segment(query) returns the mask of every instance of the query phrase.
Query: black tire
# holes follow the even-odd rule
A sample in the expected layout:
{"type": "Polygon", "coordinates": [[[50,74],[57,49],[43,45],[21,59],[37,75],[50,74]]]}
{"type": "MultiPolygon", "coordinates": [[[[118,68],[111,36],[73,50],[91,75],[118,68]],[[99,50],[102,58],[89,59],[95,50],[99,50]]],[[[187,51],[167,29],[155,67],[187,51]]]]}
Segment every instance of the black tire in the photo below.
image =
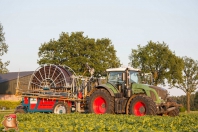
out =
{"type": "Polygon", "coordinates": [[[88,99],[88,103],[87,101],[88,107],[88,112],[90,113],[101,114],[110,113],[114,113],[114,97],[111,96],[107,90],[103,89],[99,89],[95,91],[90,95],[90,97],[88,99]]]}
{"type": "Polygon", "coordinates": [[[154,101],[149,97],[145,95],[138,95],[132,99],[129,105],[130,105],[129,108],[129,114],[135,115],[137,116],[152,115],[156,115],[157,111],[157,107],[154,101]]]}
{"type": "Polygon", "coordinates": [[[53,112],[53,113],[58,114],[66,114],[71,113],[71,110],[67,103],[59,102],[58,102],[54,105],[53,112]]]}
{"type": "Polygon", "coordinates": [[[177,108],[167,113],[167,115],[173,117],[178,116],[180,111],[179,112],[179,108],[177,108]]]}
{"type": "Polygon", "coordinates": [[[17,109],[13,112],[16,114],[18,113],[22,114],[26,113],[24,109],[17,109]]]}

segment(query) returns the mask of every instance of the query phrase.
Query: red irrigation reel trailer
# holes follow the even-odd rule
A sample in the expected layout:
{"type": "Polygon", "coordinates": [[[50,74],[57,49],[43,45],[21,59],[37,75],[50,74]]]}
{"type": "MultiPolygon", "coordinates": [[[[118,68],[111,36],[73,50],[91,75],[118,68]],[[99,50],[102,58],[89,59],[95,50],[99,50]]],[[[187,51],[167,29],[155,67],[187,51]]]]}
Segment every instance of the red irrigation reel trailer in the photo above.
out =
{"type": "MultiPolygon", "coordinates": [[[[76,76],[75,72],[69,67],[67,66],[60,66],[49,64],[51,65],[43,65],[36,69],[32,75],[30,80],[29,83],[28,90],[24,92],[20,92],[22,93],[22,104],[16,108],[15,113],[39,112],[50,112],[58,114],[61,113],[70,113],[71,111],[84,112],[85,112],[85,109],[81,109],[84,107],[85,103],[85,98],[87,95],[91,90],[91,83],[93,80],[93,76],[89,77],[76,76]]],[[[93,73],[93,69],[91,69],[87,64],[87,67],[91,73],[91,76],[93,73]]]]}

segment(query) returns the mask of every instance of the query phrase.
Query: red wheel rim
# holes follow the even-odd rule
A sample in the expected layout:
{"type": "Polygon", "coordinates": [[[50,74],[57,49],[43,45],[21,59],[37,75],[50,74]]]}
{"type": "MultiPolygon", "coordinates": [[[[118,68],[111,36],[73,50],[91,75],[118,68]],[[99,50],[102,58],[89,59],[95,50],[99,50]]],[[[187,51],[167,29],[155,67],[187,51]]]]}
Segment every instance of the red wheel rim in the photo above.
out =
{"type": "Polygon", "coordinates": [[[144,103],[140,101],[139,101],[135,103],[133,110],[135,115],[138,116],[142,116],[146,114],[146,108],[144,103]]]}
{"type": "Polygon", "coordinates": [[[106,111],[106,102],[104,98],[100,96],[96,98],[93,103],[93,109],[96,114],[104,114],[106,111]]]}

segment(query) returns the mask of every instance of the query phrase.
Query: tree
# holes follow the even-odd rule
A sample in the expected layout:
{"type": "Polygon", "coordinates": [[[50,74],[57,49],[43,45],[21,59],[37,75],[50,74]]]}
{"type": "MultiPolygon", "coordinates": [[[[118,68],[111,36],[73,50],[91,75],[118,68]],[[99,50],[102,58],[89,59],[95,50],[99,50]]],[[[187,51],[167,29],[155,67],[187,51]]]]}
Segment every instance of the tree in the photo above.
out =
{"type": "Polygon", "coordinates": [[[42,64],[50,63],[48,64],[66,65],[70,67],[77,73],[82,74],[85,70],[85,64],[87,63],[92,67],[95,69],[95,74],[97,75],[101,74],[105,72],[106,68],[116,67],[120,66],[120,62],[118,58],[116,56],[116,51],[110,40],[106,38],[99,39],[95,40],[94,38],[88,38],[88,36],[83,36],[83,32],[72,32],[70,36],[68,33],[62,32],[58,40],[51,39],[49,42],[41,44],[38,54],[40,59],[37,63],[42,64]]]}
{"type": "MultiPolygon", "coordinates": [[[[5,39],[4,35],[5,33],[3,31],[3,27],[0,22],[0,56],[3,56],[6,52],[7,54],[8,49],[8,45],[5,43],[5,39]]],[[[9,61],[8,61],[4,63],[3,64],[1,57],[0,60],[0,73],[7,73],[8,71],[9,70],[5,67],[9,65],[9,61]]]]}
{"type": "Polygon", "coordinates": [[[198,90],[195,94],[194,102],[195,110],[198,110],[198,90]]]}
{"type": "Polygon", "coordinates": [[[196,61],[191,58],[185,56],[184,58],[183,56],[184,66],[182,78],[184,79],[175,86],[180,89],[186,93],[187,101],[187,111],[189,114],[190,110],[190,97],[191,93],[195,92],[197,88],[198,82],[198,61],[196,61]]]}
{"type": "Polygon", "coordinates": [[[162,43],[157,42],[157,43],[151,41],[150,40],[146,46],[144,46],[138,45],[138,49],[132,49],[132,52],[129,58],[130,61],[132,66],[136,68],[140,68],[143,73],[152,73],[152,74],[154,81],[154,85],[163,84],[167,83],[165,82],[167,79],[168,83],[175,85],[174,84],[182,79],[182,75],[183,63],[182,58],[179,57],[174,54],[164,42],[162,43]]]}

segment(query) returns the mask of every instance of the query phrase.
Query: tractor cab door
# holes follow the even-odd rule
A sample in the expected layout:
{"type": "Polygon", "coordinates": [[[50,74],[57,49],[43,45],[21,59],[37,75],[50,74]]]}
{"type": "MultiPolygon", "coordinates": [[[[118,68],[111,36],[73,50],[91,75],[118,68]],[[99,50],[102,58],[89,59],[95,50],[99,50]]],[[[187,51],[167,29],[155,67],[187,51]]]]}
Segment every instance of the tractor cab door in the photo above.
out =
{"type": "Polygon", "coordinates": [[[127,88],[131,88],[129,89],[133,88],[133,84],[138,83],[136,84],[140,84],[141,83],[141,79],[140,72],[138,71],[129,71],[128,79],[127,83],[128,82],[127,86],[129,87],[127,88]]]}
{"type": "Polygon", "coordinates": [[[124,84],[124,80],[123,82],[122,77],[124,72],[120,71],[112,71],[108,73],[108,77],[107,81],[113,85],[118,89],[118,91],[122,92],[122,85],[124,84]]]}

